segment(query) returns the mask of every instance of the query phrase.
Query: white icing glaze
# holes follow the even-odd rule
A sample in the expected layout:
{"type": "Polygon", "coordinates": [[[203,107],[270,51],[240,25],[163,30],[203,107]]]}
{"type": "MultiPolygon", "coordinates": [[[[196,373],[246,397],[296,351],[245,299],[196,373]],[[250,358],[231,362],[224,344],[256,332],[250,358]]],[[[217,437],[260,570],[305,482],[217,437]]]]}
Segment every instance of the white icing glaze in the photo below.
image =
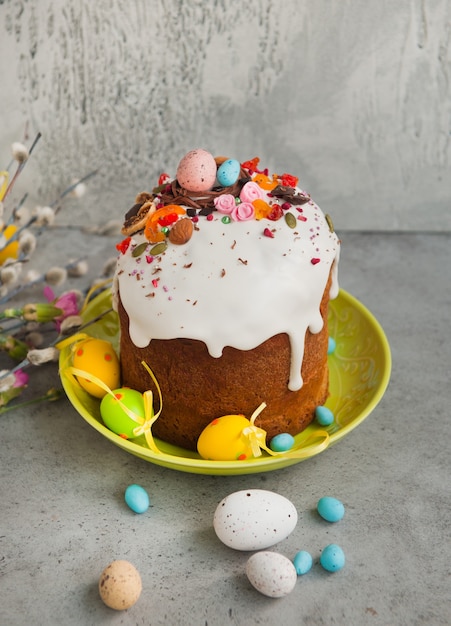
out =
{"type": "Polygon", "coordinates": [[[296,390],[302,387],[301,370],[306,329],[315,334],[322,329],[323,323],[320,312],[320,302],[332,267],[331,299],[338,295],[337,269],[340,245],[337,235],[331,231],[324,215],[315,202],[311,201],[297,209],[294,205],[289,211],[296,217],[302,216],[306,221],[296,220],[295,228],[290,228],[283,217],[276,222],[265,219],[226,223],[222,222],[223,215],[214,211],[212,221],[200,216],[191,240],[183,245],[169,244],[165,252],[149,263],[146,259],[153,244],[149,244],[146,252],[135,259],[131,251],[146,239],[141,233],[134,235],[126,254],[119,254],[113,291],[116,306],[118,292],[130,320],[130,337],[137,347],[146,347],[151,339],[189,338],[204,341],[211,357],[220,357],[225,346],[246,350],[253,349],[277,333],[287,333],[292,351],[289,390],[296,390]],[[263,235],[266,227],[273,231],[273,238],[263,235]],[[320,259],[314,265],[311,259],[320,259]]]}

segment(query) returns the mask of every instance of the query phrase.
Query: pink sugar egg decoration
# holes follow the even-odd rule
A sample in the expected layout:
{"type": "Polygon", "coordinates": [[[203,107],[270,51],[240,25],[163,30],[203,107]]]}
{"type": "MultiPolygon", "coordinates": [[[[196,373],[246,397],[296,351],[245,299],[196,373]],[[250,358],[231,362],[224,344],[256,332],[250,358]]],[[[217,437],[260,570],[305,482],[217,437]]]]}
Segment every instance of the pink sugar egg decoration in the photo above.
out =
{"type": "Polygon", "coordinates": [[[176,176],[179,183],[184,189],[194,192],[200,192],[209,191],[215,183],[217,171],[217,166],[214,158],[212,154],[202,149],[196,149],[187,153],[181,160],[177,169],[176,176]]]}

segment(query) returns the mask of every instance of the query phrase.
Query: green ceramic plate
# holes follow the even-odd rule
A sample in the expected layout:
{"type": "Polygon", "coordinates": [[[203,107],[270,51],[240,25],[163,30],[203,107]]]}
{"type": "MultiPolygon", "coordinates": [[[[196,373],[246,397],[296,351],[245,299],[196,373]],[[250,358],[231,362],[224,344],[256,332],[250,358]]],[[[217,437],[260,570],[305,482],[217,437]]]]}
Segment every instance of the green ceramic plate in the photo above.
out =
{"type": "MultiPolygon", "coordinates": [[[[371,413],[383,396],[389,381],[391,370],[391,356],[388,341],[381,326],[371,313],[356,299],[347,292],[340,290],[339,296],[330,303],[329,324],[330,336],[336,340],[336,350],[329,356],[330,378],[330,396],[326,404],[335,415],[335,422],[327,428],[321,427],[315,422],[295,438],[295,447],[305,453],[304,459],[284,456],[270,456],[265,453],[259,457],[243,461],[211,461],[202,459],[197,453],[177,447],[156,439],[161,455],[149,449],[143,436],[132,441],[124,439],[112,432],[103,423],[99,411],[100,401],[86,393],[72,377],[63,374],[71,356],[69,347],[62,349],[60,356],[60,367],[62,383],[69,400],[77,411],[89,424],[110,441],[128,452],[149,462],[184,472],[221,475],[248,474],[277,470],[320,453],[317,446],[311,444],[316,432],[326,430],[329,435],[329,446],[334,445],[355,428],[371,413]]],[[[86,332],[95,337],[110,340],[117,350],[119,332],[117,315],[111,310],[98,321],[88,326],[86,332]]],[[[85,321],[90,321],[111,308],[111,295],[109,291],[104,291],[90,302],[83,316],[85,321]]]]}

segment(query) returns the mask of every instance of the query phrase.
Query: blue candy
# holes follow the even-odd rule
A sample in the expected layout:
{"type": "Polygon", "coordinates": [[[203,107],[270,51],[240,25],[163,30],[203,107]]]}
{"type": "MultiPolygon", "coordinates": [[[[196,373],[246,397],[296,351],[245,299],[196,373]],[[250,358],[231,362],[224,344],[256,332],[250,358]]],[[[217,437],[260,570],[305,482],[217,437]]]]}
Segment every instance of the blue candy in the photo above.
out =
{"type": "Polygon", "coordinates": [[[306,574],[311,569],[313,562],[312,555],[311,557],[310,553],[304,550],[300,550],[302,551],[297,552],[293,559],[293,563],[296,570],[298,576],[306,574]]]}
{"type": "Polygon", "coordinates": [[[324,406],[318,406],[315,410],[315,417],[319,424],[323,426],[327,426],[331,425],[334,421],[334,415],[331,410],[324,406]]]}
{"type": "Polygon", "coordinates": [[[125,501],[129,508],[136,513],[140,514],[146,512],[149,507],[150,503],[149,497],[147,493],[144,488],[136,484],[132,484],[127,487],[125,491],[125,501]]]}
{"type": "Polygon", "coordinates": [[[328,340],[328,349],[327,354],[331,354],[335,351],[336,345],[336,340],[331,337],[329,337],[328,340]]]}
{"type": "Polygon", "coordinates": [[[317,505],[317,510],[320,516],[324,519],[329,522],[336,522],[342,519],[344,515],[345,511],[344,506],[341,501],[333,497],[327,496],[320,498],[317,505]]]}
{"type": "Polygon", "coordinates": [[[295,441],[293,436],[288,433],[281,433],[276,435],[271,439],[270,446],[271,450],[275,452],[282,452],[290,450],[294,445],[295,441]]]}
{"type": "Polygon", "coordinates": [[[322,553],[320,557],[320,563],[322,567],[326,570],[330,572],[334,572],[338,571],[344,567],[345,563],[345,556],[343,551],[338,545],[334,544],[330,544],[324,548],[322,553]]]}
{"type": "Polygon", "coordinates": [[[241,167],[239,162],[234,159],[228,159],[222,163],[219,167],[217,171],[217,181],[221,186],[226,187],[233,185],[238,179],[241,167]]]}

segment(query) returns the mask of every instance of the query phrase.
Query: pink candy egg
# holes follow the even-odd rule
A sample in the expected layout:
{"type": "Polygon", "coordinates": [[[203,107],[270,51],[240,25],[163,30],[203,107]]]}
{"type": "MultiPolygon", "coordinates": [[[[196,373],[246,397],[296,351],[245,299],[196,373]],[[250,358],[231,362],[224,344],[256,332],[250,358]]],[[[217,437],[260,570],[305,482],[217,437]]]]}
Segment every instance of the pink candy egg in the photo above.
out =
{"type": "Polygon", "coordinates": [[[177,169],[176,176],[179,183],[184,189],[194,192],[200,192],[209,191],[215,183],[217,170],[217,166],[214,157],[208,152],[202,149],[196,149],[187,153],[180,162],[177,169]]]}

